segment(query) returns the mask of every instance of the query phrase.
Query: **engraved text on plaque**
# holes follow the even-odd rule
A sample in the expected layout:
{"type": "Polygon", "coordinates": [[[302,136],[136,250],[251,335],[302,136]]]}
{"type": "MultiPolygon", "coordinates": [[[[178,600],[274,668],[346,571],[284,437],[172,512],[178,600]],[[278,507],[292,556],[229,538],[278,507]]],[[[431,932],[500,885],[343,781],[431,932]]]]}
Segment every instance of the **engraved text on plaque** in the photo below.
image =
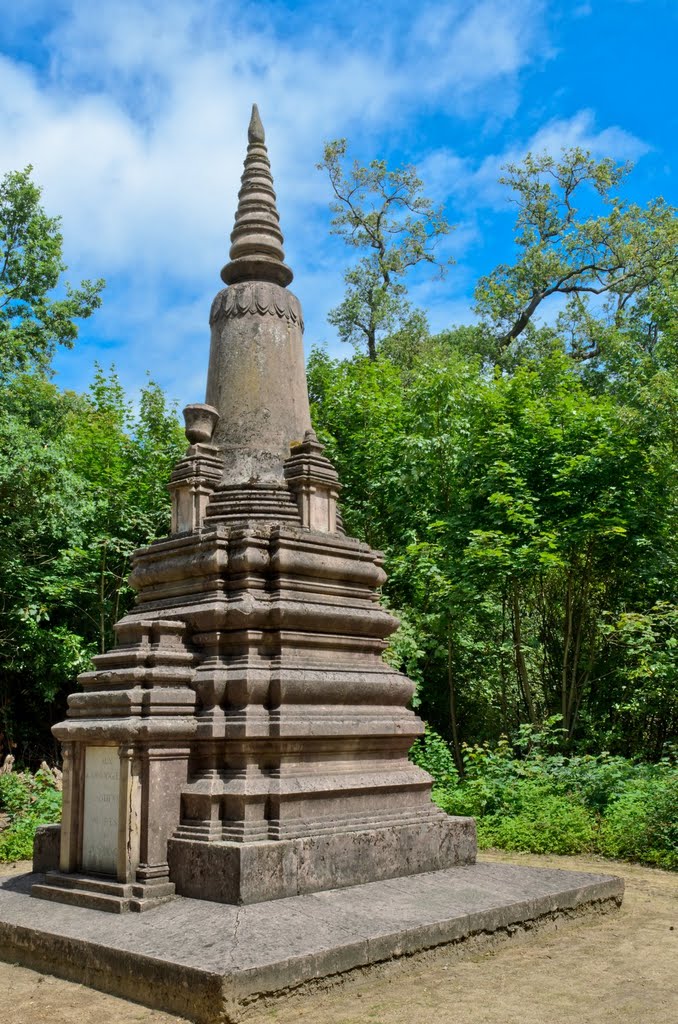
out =
{"type": "Polygon", "coordinates": [[[120,763],[117,746],[87,746],[85,754],[85,782],[83,820],[82,868],[92,872],[116,875],[117,866],[118,826],[120,773],[120,763]]]}

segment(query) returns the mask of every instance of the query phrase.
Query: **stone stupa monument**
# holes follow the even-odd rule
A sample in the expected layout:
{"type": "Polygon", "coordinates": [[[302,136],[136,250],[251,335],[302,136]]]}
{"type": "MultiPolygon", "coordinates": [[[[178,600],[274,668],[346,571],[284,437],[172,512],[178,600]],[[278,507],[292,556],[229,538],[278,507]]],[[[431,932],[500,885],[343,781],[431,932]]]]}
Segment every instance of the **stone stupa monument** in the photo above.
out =
{"type": "Polygon", "coordinates": [[[397,623],[379,604],[378,589],[385,579],[379,553],[345,535],[337,506],[340,484],[310,426],[302,350],[302,316],[285,259],[262,123],[254,107],[229,262],[221,274],[227,286],[214,300],[206,402],[185,409],[189,448],[172,473],[172,535],[134,554],[132,580],[138,594],[136,608],[116,625],[117,645],[80,678],[81,691],[71,696],[67,718],[53,729],[63,746],[63,823],[37,830],[32,873],[0,879],[0,958],[75,980],[207,1024],[233,1024],[254,1000],[401,956],[474,938],[471,947],[522,931],[561,926],[562,919],[612,910],[621,903],[624,882],[614,877],[477,862],[473,820],[446,816],[430,802],[431,778],[408,761],[407,752],[423,725],[407,707],[413,684],[381,660],[386,639],[397,623]]]}
{"type": "Polygon", "coordinates": [[[385,579],[380,553],[345,535],[337,505],[340,483],[311,427],[303,355],[301,306],[288,287],[294,275],[286,263],[263,127],[254,106],[229,260],[221,274],[226,286],[213,300],[206,402],[185,409],[189,448],[172,475],[172,535],[135,553],[131,581],[138,593],[136,607],[116,625],[117,646],[94,659],[96,668],[80,677],[82,692],[70,696],[67,720],[54,727],[64,758],[64,805],[58,867],[32,888],[35,896],[102,909],[140,910],[179,895],[226,903],[251,903],[474,863],[476,850],[473,820],[448,817],[430,801],[431,778],[408,760],[408,749],[424,727],[408,706],[414,684],[381,660],[386,641],[398,624],[379,603],[378,590],[385,579]]]}

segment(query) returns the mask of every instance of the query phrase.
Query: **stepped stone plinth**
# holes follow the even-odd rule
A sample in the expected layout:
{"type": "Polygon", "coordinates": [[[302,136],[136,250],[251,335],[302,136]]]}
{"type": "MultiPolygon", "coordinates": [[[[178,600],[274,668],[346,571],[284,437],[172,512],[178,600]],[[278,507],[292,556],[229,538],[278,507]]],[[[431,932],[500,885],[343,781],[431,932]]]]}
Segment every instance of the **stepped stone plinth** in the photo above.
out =
{"type": "Polygon", "coordinates": [[[337,504],[341,484],[311,427],[302,346],[303,317],[298,299],[287,289],[294,275],[286,263],[263,127],[254,107],[224,288],[213,301],[206,401],[185,409],[188,450],[171,475],[172,534],[134,554],[131,582],[137,593],[136,608],[116,625],[116,647],[94,659],[95,669],[80,676],[81,692],[70,696],[67,719],[53,728],[64,757],[64,805],[58,866],[32,888],[35,896],[102,909],[141,910],[179,895],[225,903],[253,903],[474,863],[476,850],[473,820],[447,816],[430,801],[431,777],[408,760],[408,749],[424,728],[408,706],[414,685],[381,658],[396,621],[378,602],[385,576],[380,553],[345,534],[337,504]]]}

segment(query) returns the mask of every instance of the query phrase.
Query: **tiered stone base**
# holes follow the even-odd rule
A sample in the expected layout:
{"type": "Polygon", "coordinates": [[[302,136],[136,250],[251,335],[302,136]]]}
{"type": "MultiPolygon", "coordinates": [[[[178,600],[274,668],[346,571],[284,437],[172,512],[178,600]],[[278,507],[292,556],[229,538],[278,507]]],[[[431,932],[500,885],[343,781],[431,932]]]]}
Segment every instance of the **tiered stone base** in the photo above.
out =
{"type": "Polygon", "coordinates": [[[475,863],[476,843],[474,819],[442,816],[437,819],[406,825],[395,824],[385,828],[335,832],[272,842],[237,843],[171,839],[168,845],[170,872],[178,894],[192,898],[235,904],[249,904],[397,877],[475,863]]]}
{"type": "Polygon", "coordinates": [[[123,913],[129,910],[139,912],[151,909],[173,899],[175,892],[175,884],[164,882],[142,884],[134,883],[119,883],[105,878],[97,879],[91,875],[69,874],[54,871],[46,873],[44,882],[35,883],[32,888],[32,895],[46,900],[115,913],[123,913]]]}
{"type": "Polygon", "coordinates": [[[439,812],[426,820],[389,826],[321,833],[282,840],[239,843],[175,838],[168,843],[169,882],[166,877],[141,883],[120,883],[111,878],[58,871],[58,843],[54,837],[60,826],[41,827],[36,835],[34,863],[47,875],[33,886],[34,897],[115,913],[148,910],[178,896],[238,905],[251,904],[415,874],[474,864],[476,856],[476,834],[474,818],[450,817],[439,812]]]}
{"type": "Polygon", "coordinates": [[[42,876],[30,875],[6,879],[0,886],[0,957],[187,1017],[200,1024],[233,1024],[256,999],[297,991],[299,986],[443,945],[476,952],[523,932],[556,927],[580,917],[614,911],[622,902],[623,880],[611,876],[483,863],[241,907],[177,898],[148,915],[121,915],[104,920],[98,911],[34,900],[28,894],[32,882],[40,883],[42,876]]]}

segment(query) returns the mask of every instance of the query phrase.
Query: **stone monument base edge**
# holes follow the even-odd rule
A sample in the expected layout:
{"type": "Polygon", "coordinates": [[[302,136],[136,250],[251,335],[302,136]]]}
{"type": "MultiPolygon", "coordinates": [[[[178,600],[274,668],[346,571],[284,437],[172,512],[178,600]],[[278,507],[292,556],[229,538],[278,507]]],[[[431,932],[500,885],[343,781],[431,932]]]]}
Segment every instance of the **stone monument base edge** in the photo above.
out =
{"type": "Polygon", "coordinates": [[[391,961],[421,955],[425,966],[433,955],[453,964],[453,957],[495,950],[500,942],[562,928],[588,918],[594,928],[601,915],[616,911],[622,902],[624,880],[609,875],[481,862],[474,865],[240,907],[185,899],[172,899],[149,915],[149,928],[129,914],[109,915],[102,932],[102,915],[94,910],[31,899],[31,887],[43,879],[40,874],[16,875],[0,881],[0,958],[121,996],[155,1009],[179,1014],[198,1024],[235,1024],[255,1005],[338,980],[374,967],[383,972],[391,961]]]}
{"type": "Polygon", "coordinates": [[[170,874],[178,895],[221,903],[250,904],[446,869],[475,863],[477,847],[475,821],[471,818],[445,816],[437,820],[357,831],[347,831],[296,838],[246,843],[210,841],[175,838],[167,843],[170,874]]]}

